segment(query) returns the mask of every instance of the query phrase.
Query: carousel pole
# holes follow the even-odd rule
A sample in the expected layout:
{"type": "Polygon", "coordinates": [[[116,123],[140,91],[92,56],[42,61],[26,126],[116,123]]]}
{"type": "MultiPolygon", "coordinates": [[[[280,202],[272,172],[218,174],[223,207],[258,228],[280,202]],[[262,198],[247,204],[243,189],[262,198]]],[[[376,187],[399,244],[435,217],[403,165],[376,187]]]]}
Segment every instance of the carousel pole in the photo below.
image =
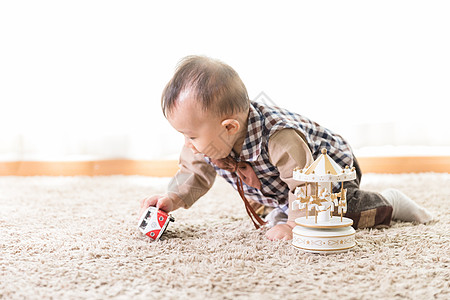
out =
{"type": "MultiPolygon", "coordinates": [[[[308,184],[306,181],[305,192],[305,197],[307,200],[308,194],[308,184]]],[[[308,213],[309,215],[308,206],[308,202],[306,202],[306,219],[308,219],[308,213]]]]}
{"type": "MultiPolygon", "coordinates": [[[[343,180],[341,183],[341,196],[340,198],[342,199],[340,199],[342,203],[343,193],[344,195],[343,190],[343,180]]],[[[343,210],[341,206],[341,210],[340,214],[341,218],[341,223],[343,220],[343,210]]]]}
{"type": "MultiPolygon", "coordinates": [[[[318,182],[316,182],[315,185],[315,200],[319,199],[318,198],[318,182]]],[[[317,206],[316,204],[315,211],[315,223],[317,223],[317,206]]]]}
{"type": "MultiPolygon", "coordinates": [[[[333,216],[334,210],[334,204],[331,206],[330,207],[330,218],[334,217],[333,216]],[[331,207],[333,207],[333,211],[331,208],[331,207]]],[[[333,184],[331,181],[330,186],[330,193],[332,197],[333,194],[333,184]]],[[[333,201],[332,198],[331,201],[333,201]]]]}

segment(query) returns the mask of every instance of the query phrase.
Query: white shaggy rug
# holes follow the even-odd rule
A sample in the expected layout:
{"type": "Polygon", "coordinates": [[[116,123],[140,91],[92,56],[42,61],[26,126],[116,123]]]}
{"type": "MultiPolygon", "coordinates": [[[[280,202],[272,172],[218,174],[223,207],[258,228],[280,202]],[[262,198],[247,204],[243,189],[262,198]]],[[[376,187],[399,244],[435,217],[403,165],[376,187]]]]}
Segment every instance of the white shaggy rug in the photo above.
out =
{"type": "Polygon", "coordinates": [[[439,221],[426,225],[396,223],[389,229],[356,231],[357,246],[347,253],[324,255],[303,253],[285,241],[273,242],[266,240],[263,231],[256,231],[248,218],[238,194],[220,178],[209,193],[188,210],[174,211],[175,223],[171,223],[162,241],[152,243],[137,230],[137,214],[140,198],[164,191],[169,179],[131,176],[89,177],[0,177],[0,299],[103,299],[108,298],[165,299],[430,299],[450,299],[450,174],[419,174],[382,175],[367,174],[363,176],[362,185],[367,190],[380,191],[388,187],[398,188],[415,198],[418,203],[428,205],[439,221]]]}

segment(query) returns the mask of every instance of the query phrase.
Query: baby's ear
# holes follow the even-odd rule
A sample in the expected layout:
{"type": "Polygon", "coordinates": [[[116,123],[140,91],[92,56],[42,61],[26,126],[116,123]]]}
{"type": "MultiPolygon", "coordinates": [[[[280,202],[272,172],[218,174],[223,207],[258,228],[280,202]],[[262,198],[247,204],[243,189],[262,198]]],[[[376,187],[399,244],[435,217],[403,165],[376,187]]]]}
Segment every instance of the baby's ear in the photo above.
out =
{"type": "Polygon", "coordinates": [[[236,134],[238,131],[240,127],[240,123],[235,119],[227,119],[223,121],[222,121],[221,125],[225,127],[225,128],[229,134],[236,134]]]}

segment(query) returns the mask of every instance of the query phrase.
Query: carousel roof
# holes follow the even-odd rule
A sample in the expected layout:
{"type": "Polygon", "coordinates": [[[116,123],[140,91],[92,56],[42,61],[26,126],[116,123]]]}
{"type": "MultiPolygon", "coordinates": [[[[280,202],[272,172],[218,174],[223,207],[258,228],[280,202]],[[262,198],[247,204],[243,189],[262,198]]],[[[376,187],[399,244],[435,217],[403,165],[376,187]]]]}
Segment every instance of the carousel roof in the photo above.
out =
{"type": "Polygon", "coordinates": [[[348,166],[344,169],[343,169],[327,154],[327,150],[324,148],[321,155],[308,167],[303,169],[296,168],[293,173],[293,178],[300,181],[307,182],[339,182],[352,180],[356,178],[356,173],[353,167],[351,170],[348,166]]]}

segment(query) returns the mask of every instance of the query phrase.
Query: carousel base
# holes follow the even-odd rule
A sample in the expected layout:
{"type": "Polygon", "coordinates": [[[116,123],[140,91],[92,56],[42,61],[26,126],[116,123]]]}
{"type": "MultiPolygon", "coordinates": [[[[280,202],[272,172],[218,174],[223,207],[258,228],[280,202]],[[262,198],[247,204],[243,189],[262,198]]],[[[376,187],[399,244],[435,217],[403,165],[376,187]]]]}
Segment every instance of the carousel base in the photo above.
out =
{"type": "Polygon", "coordinates": [[[356,245],[355,238],[355,231],[351,226],[354,222],[348,218],[343,218],[334,216],[329,221],[323,222],[315,222],[314,216],[312,217],[307,217],[297,218],[295,221],[297,225],[293,230],[293,238],[292,245],[304,251],[315,253],[335,253],[348,251],[356,245]]]}

